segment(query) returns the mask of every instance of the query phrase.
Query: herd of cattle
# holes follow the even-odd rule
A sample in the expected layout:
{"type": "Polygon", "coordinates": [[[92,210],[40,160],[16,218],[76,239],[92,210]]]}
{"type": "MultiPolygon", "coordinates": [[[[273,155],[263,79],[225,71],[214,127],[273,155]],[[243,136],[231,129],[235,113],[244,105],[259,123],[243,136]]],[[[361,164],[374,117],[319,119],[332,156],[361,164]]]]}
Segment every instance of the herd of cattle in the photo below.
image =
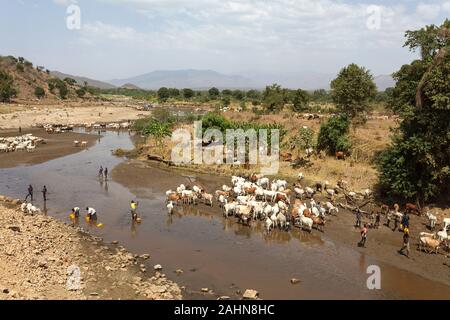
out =
{"type": "Polygon", "coordinates": [[[42,138],[36,137],[31,134],[26,134],[26,135],[11,137],[0,137],[0,153],[5,153],[10,152],[21,151],[34,152],[37,146],[45,141],[42,138]]]}
{"type": "Polygon", "coordinates": [[[45,129],[47,133],[52,134],[56,133],[56,134],[68,132],[72,131],[75,127],[97,130],[113,129],[117,130],[122,129],[128,129],[132,126],[132,122],[128,121],[126,122],[114,123],[93,123],[73,124],[69,124],[65,125],[61,124],[45,124],[37,125],[37,127],[41,127],[45,129]]]}
{"type": "MultiPolygon", "coordinates": [[[[239,223],[250,226],[252,221],[263,221],[267,233],[276,228],[288,232],[293,226],[311,232],[314,228],[322,232],[329,217],[339,215],[339,207],[346,209],[352,208],[348,203],[367,200],[366,203],[372,201],[372,191],[368,189],[357,192],[347,191],[347,182],[340,180],[336,186],[330,186],[329,182],[317,183],[312,186],[301,187],[304,176],[301,172],[298,177],[298,182],[294,184],[292,190],[288,188],[288,181],[275,179],[271,181],[266,177],[254,175],[248,178],[232,176],[230,186],[224,185],[213,194],[209,193],[200,185],[187,186],[182,184],[174,190],[166,191],[167,201],[167,209],[169,214],[173,213],[176,205],[194,205],[201,202],[212,207],[215,200],[223,211],[224,217],[235,216],[239,223]],[[337,194],[346,196],[347,204],[336,204],[337,194]],[[322,202],[318,201],[320,195],[320,199],[326,199],[322,202]]],[[[449,245],[449,238],[447,232],[450,227],[450,218],[444,218],[442,230],[436,233],[420,233],[419,246],[427,252],[436,251],[441,247],[449,245]]],[[[381,205],[380,213],[398,221],[402,220],[403,214],[399,210],[398,204],[392,209],[385,205],[381,205]]],[[[435,228],[437,218],[428,211],[427,216],[431,229],[435,228]]],[[[417,207],[408,203],[405,208],[406,213],[418,212],[417,207]]],[[[371,221],[374,216],[370,215],[371,221]]]]}

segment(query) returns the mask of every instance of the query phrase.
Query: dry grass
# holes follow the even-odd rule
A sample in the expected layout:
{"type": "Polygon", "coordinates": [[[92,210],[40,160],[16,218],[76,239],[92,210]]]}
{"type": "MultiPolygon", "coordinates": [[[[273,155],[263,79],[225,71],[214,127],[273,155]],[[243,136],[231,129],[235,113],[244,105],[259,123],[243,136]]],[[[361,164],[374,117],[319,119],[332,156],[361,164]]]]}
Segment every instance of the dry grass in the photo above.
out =
{"type": "MultiPolygon", "coordinates": [[[[396,122],[392,120],[369,120],[366,124],[357,128],[356,130],[352,129],[350,134],[353,142],[353,155],[345,161],[340,161],[328,156],[322,159],[315,157],[311,159],[312,165],[308,168],[293,169],[289,162],[281,162],[278,177],[283,177],[291,180],[296,178],[299,172],[303,172],[307,178],[305,183],[310,184],[315,182],[328,180],[331,184],[335,184],[340,178],[349,182],[350,187],[354,190],[359,191],[366,188],[372,188],[378,180],[378,173],[373,163],[376,154],[386,148],[390,141],[390,128],[396,126],[396,122]]],[[[272,123],[279,123],[284,125],[287,130],[287,138],[295,135],[301,126],[309,126],[317,135],[320,129],[321,120],[306,120],[302,118],[297,118],[292,112],[285,112],[278,114],[264,115],[258,116],[251,112],[226,112],[225,117],[237,121],[249,121],[267,124],[272,123]]],[[[252,166],[247,170],[242,166],[220,165],[189,165],[186,169],[222,175],[247,174],[260,171],[259,165],[252,166]]],[[[141,159],[145,159],[147,154],[159,155],[170,160],[173,144],[170,139],[166,139],[162,148],[156,146],[154,142],[150,140],[143,146],[141,159]]]]}

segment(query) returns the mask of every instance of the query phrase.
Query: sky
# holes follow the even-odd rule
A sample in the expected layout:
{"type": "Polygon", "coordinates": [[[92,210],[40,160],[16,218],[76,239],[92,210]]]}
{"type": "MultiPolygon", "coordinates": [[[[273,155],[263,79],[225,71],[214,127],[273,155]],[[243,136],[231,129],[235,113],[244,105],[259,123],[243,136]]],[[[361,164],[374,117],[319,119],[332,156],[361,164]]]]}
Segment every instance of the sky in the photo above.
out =
{"type": "Polygon", "coordinates": [[[403,48],[405,31],[418,29],[428,24],[441,24],[450,14],[450,0],[430,0],[426,1],[404,0],[391,1],[381,0],[153,0],[0,0],[0,55],[23,56],[34,63],[53,70],[103,80],[129,77],[157,70],[198,69],[208,69],[227,74],[282,74],[311,72],[329,74],[336,74],[340,68],[350,63],[357,63],[371,70],[374,75],[390,74],[416,57],[407,48],[403,48]]]}

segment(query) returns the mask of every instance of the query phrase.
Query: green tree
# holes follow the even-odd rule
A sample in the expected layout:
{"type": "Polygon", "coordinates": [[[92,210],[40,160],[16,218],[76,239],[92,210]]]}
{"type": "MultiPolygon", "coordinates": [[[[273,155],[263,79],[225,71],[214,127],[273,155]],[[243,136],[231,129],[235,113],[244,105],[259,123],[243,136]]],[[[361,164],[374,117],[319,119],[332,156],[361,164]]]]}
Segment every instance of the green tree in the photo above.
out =
{"type": "Polygon", "coordinates": [[[63,81],[70,85],[75,85],[77,82],[75,79],[68,77],[66,77],[63,81]]]}
{"type": "Polygon", "coordinates": [[[87,91],[86,91],[85,87],[83,87],[78,89],[77,88],[76,93],[79,98],[83,98],[86,94],[87,91]]]}
{"type": "Polygon", "coordinates": [[[214,87],[208,90],[208,94],[211,100],[215,100],[216,99],[220,96],[220,91],[216,88],[214,87]]]}
{"type": "Polygon", "coordinates": [[[15,88],[14,87],[14,83],[13,79],[9,74],[5,72],[0,70],[0,102],[9,102],[12,97],[16,96],[17,92],[15,88]]]}
{"type": "Polygon", "coordinates": [[[297,134],[288,140],[285,145],[290,151],[295,150],[297,151],[297,155],[299,156],[304,153],[305,150],[314,147],[314,134],[313,130],[308,127],[304,126],[306,127],[302,127],[298,130],[297,134]]]}
{"type": "Polygon", "coordinates": [[[179,89],[175,88],[170,88],[169,91],[169,96],[173,98],[176,98],[180,97],[180,93],[179,89]]]}
{"type": "Polygon", "coordinates": [[[309,93],[307,91],[300,89],[299,89],[294,92],[292,100],[293,107],[293,111],[298,112],[303,112],[307,110],[309,105],[310,97],[309,93]]]}
{"type": "Polygon", "coordinates": [[[229,96],[224,96],[222,99],[221,104],[223,109],[224,108],[228,108],[230,106],[231,102],[231,100],[229,96]]]}
{"type": "Polygon", "coordinates": [[[351,64],[348,66],[343,68],[339,73],[336,79],[331,82],[332,94],[332,98],[338,109],[340,111],[346,114],[351,118],[360,117],[368,110],[370,100],[376,96],[377,89],[370,71],[355,64],[351,64]]]}
{"type": "Polygon", "coordinates": [[[284,105],[285,105],[286,101],[285,91],[278,84],[274,84],[270,86],[266,86],[266,87],[263,93],[263,102],[265,109],[269,112],[277,112],[283,109],[284,105]]]}
{"type": "Polygon", "coordinates": [[[394,132],[391,146],[384,151],[379,159],[380,183],[384,190],[389,194],[403,197],[410,200],[415,200],[421,204],[436,197],[449,193],[450,179],[450,22],[448,19],[440,26],[431,25],[419,30],[406,32],[406,46],[413,51],[420,50],[420,59],[413,61],[410,65],[405,65],[393,75],[397,82],[392,94],[392,108],[398,112],[402,120],[399,127],[394,132]]]}
{"type": "Polygon", "coordinates": [[[156,143],[157,147],[162,147],[162,145],[164,138],[171,135],[171,125],[167,123],[162,123],[160,122],[156,119],[152,118],[146,125],[143,130],[143,134],[147,136],[150,136],[156,143]]]}
{"type": "Polygon", "coordinates": [[[39,99],[43,98],[45,95],[45,90],[41,87],[36,87],[35,90],[35,96],[39,99]]]}
{"type": "Polygon", "coordinates": [[[232,96],[233,92],[232,91],[228,89],[224,89],[222,92],[222,96],[232,96]]]}
{"type": "Polygon", "coordinates": [[[158,90],[157,94],[159,101],[163,102],[168,101],[166,100],[170,98],[170,93],[168,88],[164,87],[163,87],[158,90]]]}
{"type": "Polygon", "coordinates": [[[190,99],[194,97],[195,96],[195,92],[192,89],[186,88],[182,90],[183,94],[183,97],[186,99],[190,99]]]}
{"type": "Polygon", "coordinates": [[[245,95],[243,91],[239,90],[234,90],[232,93],[233,98],[240,101],[243,99],[244,99],[245,95]]]}
{"type": "Polygon", "coordinates": [[[318,150],[326,150],[329,154],[333,154],[338,151],[347,152],[351,149],[351,143],[348,137],[349,130],[350,126],[350,122],[349,118],[345,115],[341,115],[332,117],[326,122],[322,123],[319,134],[318,138],[317,145],[318,150]]]}

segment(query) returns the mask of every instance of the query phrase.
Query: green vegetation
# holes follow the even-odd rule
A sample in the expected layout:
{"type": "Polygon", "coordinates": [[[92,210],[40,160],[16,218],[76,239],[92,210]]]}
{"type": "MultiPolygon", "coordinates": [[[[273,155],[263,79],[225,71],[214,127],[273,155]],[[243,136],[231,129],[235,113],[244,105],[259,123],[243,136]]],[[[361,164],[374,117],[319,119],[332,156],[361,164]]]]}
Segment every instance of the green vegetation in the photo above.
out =
{"type": "Polygon", "coordinates": [[[55,89],[58,89],[58,92],[61,99],[66,99],[69,92],[69,91],[65,82],[57,78],[53,78],[49,80],[48,81],[49,89],[51,93],[55,94],[55,89]]]}
{"type": "Polygon", "coordinates": [[[7,73],[1,70],[0,71],[0,102],[9,102],[12,97],[16,96],[17,92],[17,91],[14,87],[14,82],[12,77],[7,73]]]}
{"type": "Polygon", "coordinates": [[[314,146],[314,132],[311,128],[307,127],[303,127],[298,130],[297,134],[288,140],[284,145],[287,149],[291,151],[296,150],[298,156],[304,152],[304,150],[315,147],[314,146]]]}
{"type": "Polygon", "coordinates": [[[77,84],[77,81],[75,79],[68,77],[66,77],[63,81],[72,86],[77,84]]]}
{"type": "Polygon", "coordinates": [[[294,92],[292,100],[292,108],[294,112],[302,112],[307,111],[309,106],[310,96],[307,91],[301,90],[303,89],[299,89],[294,92]]]}
{"type": "Polygon", "coordinates": [[[388,194],[416,200],[420,203],[449,193],[450,179],[450,32],[450,20],[446,20],[441,27],[431,25],[416,31],[406,31],[406,45],[412,51],[420,50],[421,57],[408,65],[404,65],[399,71],[394,74],[397,83],[392,93],[391,104],[392,109],[400,114],[402,121],[398,129],[393,132],[392,144],[381,156],[379,160],[380,180],[381,185],[388,194]]]}
{"type": "Polygon", "coordinates": [[[78,89],[77,88],[76,93],[79,98],[83,98],[86,94],[87,93],[87,89],[84,87],[78,89]]]}
{"type": "Polygon", "coordinates": [[[266,111],[269,112],[278,112],[282,110],[286,102],[287,102],[286,91],[281,88],[278,84],[274,84],[266,87],[263,93],[262,102],[263,100],[263,105],[266,111]]]}
{"type": "Polygon", "coordinates": [[[45,95],[46,94],[44,89],[41,87],[36,87],[34,92],[35,96],[39,99],[43,98],[45,95]]]}
{"type": "Polygon", "coordinates": [[[232,121],[228,119],[221,115],[214,112],[210,112],[202,117],[202,128],[204,132],[208,129],[217,129],[224,133],[229,129],[235,129],[233,130],[241,129],[245,131],[251,129],[257,130],[264,129],[268,130],[268,139],[270,139],[271,134],[270,130],[279,130],[280,138],[280,142],[286,134],[286,131],[283,125],[275,123],[269,124],[261,124],[253,122],[240,122],[232,121]]]}
{"type": "Polygon", "coordinates": [[[340,151],[345,152],[349,152],[351,147],[351,143],[348,137],[349,130],[350,126],[350,119],[345,115],[341,115],[332,117],[326,122],[322,123],[320,130],[317,143],[317,149],[326,151],[330,154],[340,151]]]}
{"type": "Polygon", "coordinates": [[[345,113],[352,119],[358,117],[360,118],[364,116],[364,113],[368,111],[370,101],[375,97],[377,90],[372,76],[368,70],[355,64],[351,64],[348,66],[343,68],[335,79],[331,83],[333,101],[341,112],[345,113]]]}

